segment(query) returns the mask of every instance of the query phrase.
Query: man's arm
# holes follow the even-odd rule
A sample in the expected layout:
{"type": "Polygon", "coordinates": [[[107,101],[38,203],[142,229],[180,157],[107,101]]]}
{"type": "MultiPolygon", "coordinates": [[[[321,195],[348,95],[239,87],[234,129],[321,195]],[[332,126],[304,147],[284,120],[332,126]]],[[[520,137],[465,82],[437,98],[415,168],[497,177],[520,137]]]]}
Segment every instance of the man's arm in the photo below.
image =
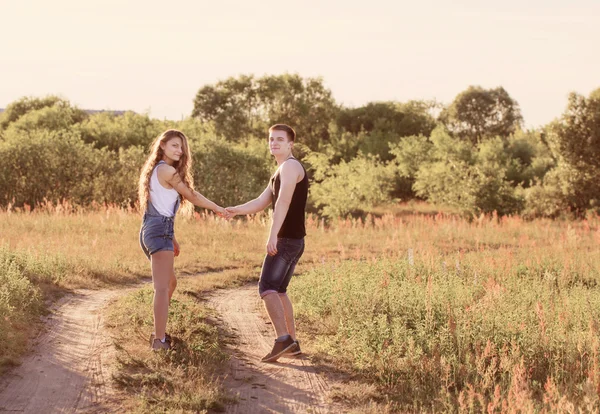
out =
{"type": "Polygon", "coordinates": [[[237,215],[243,215],[256,213],[263,210],[271,204],[271,191],[268,186],[259,197],[248,202],[244,204],[233,207],[227,207],[226,209],[228,213],[232,216],[237,215]]]}
{"type": "Polygon", "coordinates": [[[277,201],[274,207],[273,219],[269,238],[267,244],[267,251],[269,255],[275,255],[277,252],[276,243],[277,245],[277,236],[282,226],[288,211],[298,179],[303,174],[303,170],[299,163],[295,162],[286,162],[281,166],[280,173],[280,179],[281,183],[278,196],[277,201]]]}

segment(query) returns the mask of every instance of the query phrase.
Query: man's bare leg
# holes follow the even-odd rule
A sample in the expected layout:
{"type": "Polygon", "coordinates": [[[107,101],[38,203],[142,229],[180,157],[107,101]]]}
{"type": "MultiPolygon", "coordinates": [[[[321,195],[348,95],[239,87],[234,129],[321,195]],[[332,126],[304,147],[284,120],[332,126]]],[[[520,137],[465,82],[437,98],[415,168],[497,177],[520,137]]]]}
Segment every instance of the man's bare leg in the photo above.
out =
{"type": "Polygon", "coordinates": [[[266,310],[269,316],[276,333],[278,339],[289,334],[286,322],[284,307],[278,293],[274,291],[269,291],[262,297],[264,304],[266,310]]]}
{"type": "Polygon", "coordinates": [[[284,316],[286,324],[287,331],[294,341],[296,340],[295,322],[294,320],[293,307],[291,302],[289,298],[286,293],[279,293],[279,298],[282,304],[284,311],[284,316]]]}

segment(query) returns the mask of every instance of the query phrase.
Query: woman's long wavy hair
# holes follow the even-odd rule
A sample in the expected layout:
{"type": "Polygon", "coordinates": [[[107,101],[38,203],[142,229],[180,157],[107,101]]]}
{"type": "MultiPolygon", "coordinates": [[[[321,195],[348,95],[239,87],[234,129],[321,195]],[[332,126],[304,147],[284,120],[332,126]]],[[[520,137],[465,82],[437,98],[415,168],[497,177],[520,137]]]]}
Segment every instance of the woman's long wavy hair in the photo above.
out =
{"type": "MultiPolygon", "coordinates": [[[[147,206],[150,195],[150,179],[153,171],[157,164],[163,159],[164,153],[161,144],[165,144],[170,140],[179,137],[182,141],[182,145],[183,153],[179,160],[174,163],[173,166],[185,184],[192,190],[194,190],[193,178],[191,172],[192,160],[187,137],[181,132],[175,129],[171,129],[164,132],[155,139],[151,146],[151,152],[142,169],[139,181],[138,192],[141,213],[146,211],[147,206]]],[[[180,210],[187,213],[191,212],[193,205],[182,197],[182,204],[180,210]]]]}

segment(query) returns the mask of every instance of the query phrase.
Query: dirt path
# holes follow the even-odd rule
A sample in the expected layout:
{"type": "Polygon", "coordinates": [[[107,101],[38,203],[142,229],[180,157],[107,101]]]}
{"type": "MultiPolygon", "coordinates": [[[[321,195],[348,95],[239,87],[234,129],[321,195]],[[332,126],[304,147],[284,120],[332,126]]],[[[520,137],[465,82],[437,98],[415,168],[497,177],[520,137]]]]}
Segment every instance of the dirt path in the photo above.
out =
{"type": "Polygon", "coordinates": [[[25,358],[22,365],[10,371],[0,379],[0,412],[37,413],[110,412],[108,408],[103,405],[111,399],[110,372],[104,361],[110,360],[114,348],[110,339],[102,334],[104,321],[102,315],[102,311],[111,299],[121,292],[117,290],[81,290],[63,298],[55,304],[43,331],[35,341],[33,353],[25,358]]]}
{"type": "MultiPolygon", "coordinates": [[[[44,329],[33,344],[34,351],[24,359],[22,364],[4,375],[0,380],[0,413],[111,413],[119,402],[111,386],[111,364],[114,360],[114,347],[110,338],[104,334],[103,311],[111,300],[123,292],[119,290],[80,290],[59,300],[52,308],[51,314],[46,318],[44,329]]],[[[273,339],[272,327],[263,318],[262,304],[254,286],[216,292],[210,299],[210,303],[220,315],[223,328],[236,334],[229,348],[232,353],[229,370],[223,386],[238,396],[239,403],[228,405],[226,413],[323,413],[342,412],[328,403],[326,396],[330,386],[324,374],[320,374],[306,355],[298,357],[281,357],[277,363],[269,364],[261,363],[259,359],[270,351],[273,339]]]]}
{"type": "Polygon", "coordinates": [[[209,299],[210,303],[220,315],[224,328],[237,334],[229,347],[232,353],[228,376],[225,380],[225,387],[238,396],[239,402],[228,406],[225,412],[250,414],[259,413],[319,413],[342,412],[327,403],[326,396],[330,385],[323,374],[318,373],[307,356],[287,358],[282,356],[277,363],[261,363],[259,359],[269,352],[273,344],[273,330],[270,324],[266,324],[262,316],[262,305],[255,286],[217,292],[209,299]]]}

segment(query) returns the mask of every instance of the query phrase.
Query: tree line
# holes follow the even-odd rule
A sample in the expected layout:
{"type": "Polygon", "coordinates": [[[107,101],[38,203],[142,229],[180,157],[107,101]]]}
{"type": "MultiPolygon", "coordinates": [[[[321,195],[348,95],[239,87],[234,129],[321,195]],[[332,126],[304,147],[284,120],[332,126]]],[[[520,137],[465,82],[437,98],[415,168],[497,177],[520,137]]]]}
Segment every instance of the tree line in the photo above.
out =
{"type": "Polygon", "coordinates": [[[237,203],[260,193],[273,169],[265,141],[267,128],[274,123],[288,123],[297,130],[296,155],[308,165],[311,182],[311,210],[328,217],[363,213],[376,205],[404,200],[421,199],[452,207],[472,216],[483,213],[520,214],[529,217],[583,216],[600,208],[600,88],[586,97],[575,93],[569,95],[564,112],[546,126],[525,131],[519,105],[503,87],[488,89],[471,85],[446,106],[433,101],[371,102],[359,107],[344,107],[336,102],[320,78],[304,78],[294,74],[258,77],[247,75],[233,77],[200,88],[195,95],[193,111],[185,120],[173,121],[152,119],[147,114],[100,112],[91,114],[56,96],[25,97],[9,104],[0,119],[0,206],[33,206],[44,201],[68,200],[77,206],[106,203],[131,206],[135,204],[137,178],[150,142],[166,128],[181,129],[192,141],[195,181],[199,189],[221,204],[237,203]]]}

